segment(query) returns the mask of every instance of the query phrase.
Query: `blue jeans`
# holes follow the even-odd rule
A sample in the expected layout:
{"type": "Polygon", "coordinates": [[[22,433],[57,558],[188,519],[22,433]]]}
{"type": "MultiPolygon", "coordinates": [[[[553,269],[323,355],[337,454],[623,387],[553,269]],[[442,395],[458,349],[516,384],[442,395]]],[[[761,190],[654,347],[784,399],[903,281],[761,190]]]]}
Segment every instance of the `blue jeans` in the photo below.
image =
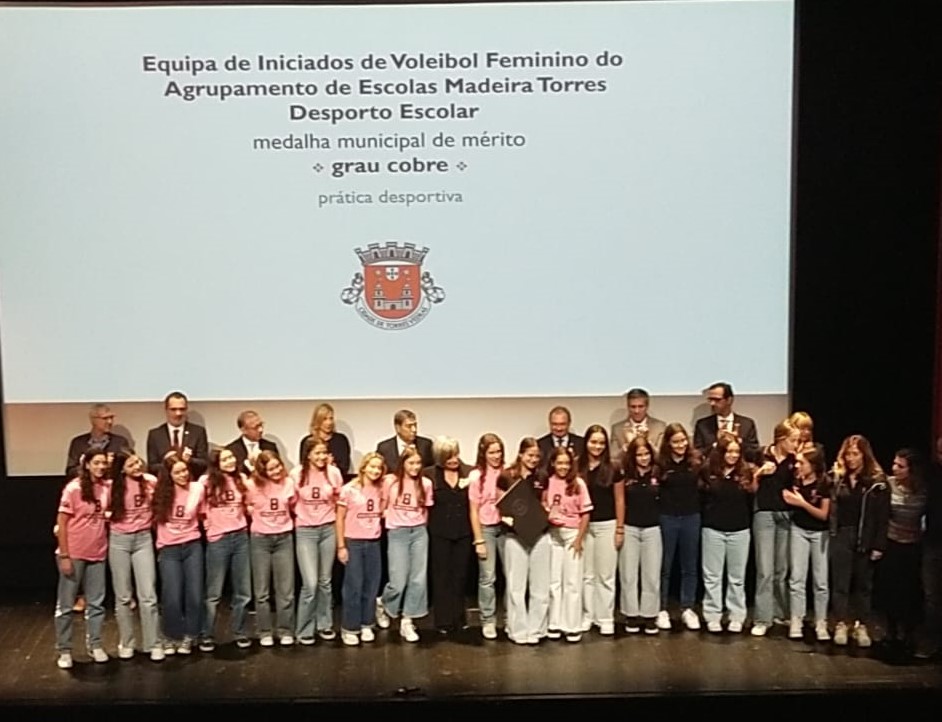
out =
{"type": "Polygon", "coordinates": [[[771,625],[774,619],[788,619],[788,573],[789,537],[791,526],[790,512],[764,511],[756,511],[753,518],[753,534],[755,542],[756,586],[754,617],[755,622],[771,625]]]}
{"type": "Polygon", "coordinates": [[[231,614],[230,625],[234,639],[247,638],[246,621],[246,609],[251,597],[251,573],[249,557],[249,541],[246,529],[227,533],[217,540],[206,544],[206,587],[205,608],[201,634],[203,638],[211,640],[214,636],[217,610],[222,594],[225,580],[228,571],[231,587],[231,614]]]}
{"type": "Polygon", "coordinates": [[[84,587],[87,605],[85,610],[86,638],[87,650],[102,647],[101,632],[105,614],[104,603],[106,583],[105,561],[94,562],[77,559],[72,559],[73,575],[66,578],[60,571],[57,592],[57,601],[54,617],[56,636],[56,648],[61,652],[69,652],[72,648],[73,609],[80,584],[84,587]]]}
{"type": "Polygon", "coordinates": [[[699,554],[701,519],[700,513],[682,516],[660,515],[660,524],[663,546],[660,587],[660,610],[667,610],[670,579],[675,556],[679,554],[681,575],[680,596],[680,604],[683,609],[692,608],[695,603],[699,570],[699,554]]]}
{"type": "Polygon", "coordinates": [[[428,611],[427,591],[428,539],[427,528],[423,525],[398,528],[388,530],[388,560],[389,580],[382,594],[383,604],[391,617],[404,616],[411,619],[425,616],[428,611]]]}
{"type": "Polygon", "coordinates": [[[276,615],[275,619],[278,636],[290,636],[294,634],[295,626],[295,568],[293,536],[291,531],[274,534],[252,534],[250,544],[251,563],[255,602],[257,631],[261,637],[273,634],[270,600],[271,592],[273,587],[276,615]]]}
{"type": "Polygon", "coordinates": [[[702,540],[702,561],[704,585],[703,616],[708,623],[721,621],[724,605],[729,621],[745,622],[746,612],[745,576],[750,544],[750,530],[726,532],[704,527],[701,532],[702,540]],[[723,602],[723,584],[724,564],[727,584],[725,606],[723,602]]]}
{"type": "Polygon", "coordinates": [[[359,632],[363,626],[372,626],[375,622],[376,599],[378,594],[382,569],[380,539],[371,540],[346,538],[345,542],[348,552],[348,561],[345,569],[342,592],[342,628],[350,632],[359,632]]]}
{"type": "Polygon", "coordinates": [[[164,636],[167,640],[177,642],[185,638],[195,639],[199,635],[201,620],[203,596],[203,550],[201,540],[194,540],[186,543],[166,546],[158,551],[158,561],[161,580],[161,598],[164,636]]]}
{"type": "Polygon", "coordinates": [[[505,541],[500,524],[482,526],[482,534],[487,554],[486,560],[478,559],[479,566],[478,599],[481,624],[494,623],[496,619],[497,603],[496,585],[498,556],[503,557],[503,546],[505,541]]]}
{"type": "Polygon", "coordinates": [[[806,597],[807,575],[810,561],[814,593],[814,617],[816,622],[826,621],[827,615],[827,608],[829,597],[828,568],[828,549],[829,531],[810,531],[793,525],[790,535],[790,574],[789,578],[791,618],[803,618],[806,611],[806,597]]]}
{"type": "Polygon", "coordinates": [[[134,591],[132,587],[132,577],[139,604],[143,650],[148,651],[157,646],[159,621],[156,590],[156,566],[152,531],[148,530],[134,533],[110,532],[108,557],[115,598],[115,616],[119,631],[119,645],[127,650],[135,647],[134,624],[134,614],[131,607],[134,591]]]}
{"type": "Polygon", "coordinates": [[[316,630],[322,631],[330,629],[333,625],[332,610],[332,576],[333,564],[336,552],[336,532],[333,522],[314,527],[297,527],[296,532],[296,557],[302,580],[302,586],[299,598],[296,627],[297,635],[301,638],[312,638],[316,630]]]}

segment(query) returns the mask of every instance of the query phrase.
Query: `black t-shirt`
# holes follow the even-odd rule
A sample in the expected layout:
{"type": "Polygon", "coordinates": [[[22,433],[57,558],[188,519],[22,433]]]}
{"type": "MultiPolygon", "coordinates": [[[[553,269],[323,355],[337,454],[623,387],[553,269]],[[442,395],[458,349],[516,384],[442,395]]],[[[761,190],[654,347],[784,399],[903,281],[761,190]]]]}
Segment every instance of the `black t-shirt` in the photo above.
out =
{"type": "Polygon", "coordinates": [[[660,506],[659,501],[660,491],[659,480],[654,478],[650,472],[638,476],[640,477],[635,480],[626,479],[625,489],[626,513],[626,524],[630,526],[646,528],[660,525],[660,506]]]}
{"type": "Polygon", "coordinates": [[[746,530],[751,527],[753,494],[742,488],[738,480],[729,476],[706,476],[701,488],[702,508],[702,526],[718,531],[729,532],[746,530]]]}
{"type": "MultiPolygon", "coordinates": [[[[806,484],[796,483],[793,489],[799,493],[804,499],[815,507],[820,509],[824,500],[828,498],[828,492],[826,484],[820,481],[816,481],[806,484]]],[[[792,521],[798,527],[808,531],[824,531],[828,529],[828,519],[821,520],[814,517],[804,508],[792,507],[792,521]]]]}
{"type": "Polygon", "coordinates": [[[770,452],[767,452],[761,460],[761,464],[770,461],[776,464],[776,471],[771,474],[758,477],[758,489],[756,493],[756,511],[790,511],[791,507],[783,500],[782,491],[793,486],[795,478],[795,456],[791,454],[787,455],[781,462],[777,462],[770,452]]]}
{"type": "Polygon", "coordinates": [[[661,514],[675,516],[685,516],[700,513],[700,502],[698,494],[698,483],[697,476],[686,460],[676,463],[671,459],[667,463],[660,481],[661,490],[660,501],[661,514]]]}
{"type": "Polygon", "coordinates": [[[614,467],[610,467],[611,473],[611,483],[607,486],[602,485],[602,464],[588,471],[586,481],[593,508],[590,514],[590,522],[610,521],[616,519],[615,506],[615,483],[622,480],[621,472],[614,467]]]}

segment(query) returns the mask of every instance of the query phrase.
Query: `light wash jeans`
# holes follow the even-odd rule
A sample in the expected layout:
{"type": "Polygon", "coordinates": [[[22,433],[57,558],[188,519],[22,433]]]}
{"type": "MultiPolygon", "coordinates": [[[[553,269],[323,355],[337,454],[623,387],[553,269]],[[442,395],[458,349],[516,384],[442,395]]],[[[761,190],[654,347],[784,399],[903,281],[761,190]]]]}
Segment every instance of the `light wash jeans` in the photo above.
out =
{"type": "Polygon", "coordinates": [[[506,631],[511,640],[521,644],[546,637],[549,617],[551,546],[549,533],[543,533],[532,547],[528,547],[514,534],[505,534],[503,560],[506,583],[506,631]]]}
{"type": "Polygon", "coordinates": [[[790,512],[756,511],[753,517],[753,534],[755,545],[756,584],[754,622],[771,625],[774,619],[789,620],[788,607],[788,583],[789,537],[791,526],[790,512]]]}
{"type": "Polygon", "coordinates": [[[583,627],[586,632],[594,625],[614,624],[615,590],[616,572],[619,554],[615,546],[615,535],[616,521],[614,520],[591,522],[585,539],[584,588],[583,606],[584,610],[583,627]]]}
{"type": "Polygon", "coordinates": [[[827,609],[829,598],[828,569],[828,548],[829,534],[828,530],[818,531],[810,531],[793,525],[790,535],[790,574],[789,578],[790,598],[790,608],[792,617],[804,618],[806,611],[806,597],[807,575],[810,561],[814,593],[814,616],[815,622],[825,621],[827,617],[827,609]]]}
{"type": "Polygon", "coordinates": [[[578,534],[578,529],[553,526],[550,531],[551,548],[550,563],[550,593],[549,630],[562,632],[566,634],[580,634],[583,630],[583,602],[584,554],[576,556],[571,546],[578,534]]]}
{"type": "Polygon", "coordinates": [[[248,637],[246,626],[246,610],[251,597],[251,571],[249,555],[249,539],[247,530],[239,530],[225,534],[217,540],[206,544],[206,583],[205,606],[201,634],[204,639],[212,640],[214,636],[217,611],[222,595],[225,580],[228,572],[231,588],[231,610],[230,625],[234,639],[243,639],[248,637]]]}
{"type": "Polygon", "coordinates": [[[627,617],[655,618],[660,610],[661,600],[660,586],[663,555],[663,546],[662,533],[659,526],[645,527],[626,526],[624,543],[619,555],[619,572],[621,584],[621,611],[627,617]]]}
{"type": "Polygon", "coordinates": [[[478,601],[481,624],[496,623],[497,607],[496,584],[498,559],[503,556],[503,547],[505,539],[502,526],[498,525],[482,525],[482,534],[487,554],[487,558],[482,561],[479,557],[478,601]]]}
{"type": "Polygon", "coordinates": [[[156,566],[153,536],[150,530],[131,533],[110,532],[109,539],[108,558],[115,598],[115,615],[119,632],[119,645],[126,649],[135,649],[134,616],[131,605],[135,591],[138,600],[143,650],[149,651],[158,645],[158,629],[159,621],[156,588],[156,566]]]}
{"type": "Polygon", "coordinates": [[[388,542],[387,551],[389,579],[382,594],[382,602],[389,615],[394,618],[401,616],[413,619],[425,616],[428,612],[428,586],[427,579],[428,557],[428,533],[425,525],[390,529],[387,533],[388,542]]]}
{"type": "Polygon", "coordinates": [[[296,628],[298,638],[313,638],[315,631],[330,630],[333,625],[332,602],[332,577],[333,565],[336,552],[336,532],[334,523],[328,523],[313,527],[303,526],[295,529],[296,556],[302,582],[298,605],[296,628]]]}
{"type": "Polygon", "coordinates": [[[746,617],[745,576],[750,544],[750,530],[726,532],[704,527],[701,532],[702,563],[704,584],[703,617],[707,623],[721,621],[724,607],[728,615],[728,621],[743,623],[746,617]],[[724,606],[723,589],[724,564],[727,586],[724,606]]]}
{"type": "Polygon", "coordinates": [[[290,531],[276,534],[251,534],[250,544],[252,576],[255,600],[257,631],[260,637],[273,634],[270,600],[272,587],[274,591],[276,632],[278,637],[294,635],[295,625],[295,569],[293,536],[290,531]]]}
{"type": "Polygon", "coordinates": [[[106,587],[105,561],[94,562],[77,559],[72,559],[73,575],[66,578],[60,571],[57,592],[57,602],[54,615],[54,622],[56,633],[56,649],[61,652],[71,652],[72,646],[73,608],[80,585],[84,587],[86,602],[85,616],[86,634],[86,648],[89,650],[102,647],[101,632],[105,614],[104,603],[106,587]]]}

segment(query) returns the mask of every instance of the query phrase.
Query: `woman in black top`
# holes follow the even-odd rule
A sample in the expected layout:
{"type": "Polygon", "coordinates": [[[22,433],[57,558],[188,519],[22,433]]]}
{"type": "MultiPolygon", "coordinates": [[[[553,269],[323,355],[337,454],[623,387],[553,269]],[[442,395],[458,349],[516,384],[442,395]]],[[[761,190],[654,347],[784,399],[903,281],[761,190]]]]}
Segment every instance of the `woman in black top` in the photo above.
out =
{"type": "Polygon", "coordinates": [[[608,432],[598,424],[589,426],[585,433],[585,454],[578,460],[579,476],[585,480],[593,506],[585,542],[585,555],[583,603],[584,611],[584,631],[589,631],[593,624],[598,627],[602,635],[614,635],[615,586],[618,552],[623,546],[625,530],[624,481],[621,471],[611,464],[608,432]]]}
{"type": "Polygon", "coordinates": [[[722,632],[721,618],[725,607],[728,618],[727,631],[734,633],[742,632],[746,614],[745,575],[749,553],[754,489],[753,472],[743,461],[740,442],[736,436],[727,432],[720,432],[715,446],[711,449],[706,466],[701,470],[700,483],[702,506],[702,562],[704,585],[703,615],[708,631],[715,633],[722,632]],[[724,566],[726,579],[725,602],[723,596],[724,566]]]}
{"type": "Polygon", "coordinates": [[[679,558],[681,581],[680,588],[681,620],[688,630],[700,630],[700,621],[694,609],[699,573],[699,555],[701,522],[697,475],[700,467],[700,457],[693,447],[683,425],[675,422],[668,425],[663,435],[658,457],[658,463],[662,471],[660,505],[660,526],[663,543],[663,554],[660,585],[660,611],[657,618],[658,628],[666,630],[671,629],[671,620],[667,610],[669,585],[675,558],[679,558]]]}
{"type": "Polygon", "coordinates": [[[311,420],[309,429],[310,433],[301,440],[299,446],[299,459],[303,460],[307,458],[308,447],[314,439],[324,440],[327,444],[331,457],[330,463],[336,466],[341,472],[345,481],[349,480],[352,476],[350,472],[351,464],[351,449],[349,439],[343,434],[336,431],[334,409],[330,404],[322,403],[315,407],[311,420]]]}
{"type": "Polygon", "coordinates": [[[423,470],[423,476],[432,479],[435,504],[429,508],[428,529],[430,541],[429,564],[429,582],[431,589],[433,617],[436,628],[443,634],[452,633],[465,627],[465,604],[466,584],[472,557],[472,533],[469,516],[468,495],[468,477],[471,467],[461,461],[459,443],[454,439],[445,436],[437,438],[432,446],[436,464],[423,470]]]}

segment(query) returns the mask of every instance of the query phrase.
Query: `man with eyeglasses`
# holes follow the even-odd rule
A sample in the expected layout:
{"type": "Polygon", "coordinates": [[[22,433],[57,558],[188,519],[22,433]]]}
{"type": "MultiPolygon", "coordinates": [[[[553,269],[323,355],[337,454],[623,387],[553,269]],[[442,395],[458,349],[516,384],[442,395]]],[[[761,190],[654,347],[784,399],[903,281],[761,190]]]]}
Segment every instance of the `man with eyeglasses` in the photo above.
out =
{"type": "Polygon", "coordinates": [[[754,419],[732,412],[734,393],[730,384],[723,382],[716,382],[706,389],[706,398],[713,412],[710,416],[704,417],[696,421],[694,431],[694,447],[705,454],[716,444],[718,434],[723,431],[731,433],[739,439],[743,458],[752,462],[756,461],[760,455],[760,446],[754,419]]]}
{"type": "Polygon", "coordinates": [[[89,417],[91,425],[90,432],[74,437],[71,441],[68,450],[65,474],[68,480],[77,476],[80,469],[80,458],[90,450],[104,450],[111,457],[117,451],[130,448],[130,442],[124,437],[111,432],[115,419],[115,415],[106,404],[96,403],[89,410],[89,417]]]}

